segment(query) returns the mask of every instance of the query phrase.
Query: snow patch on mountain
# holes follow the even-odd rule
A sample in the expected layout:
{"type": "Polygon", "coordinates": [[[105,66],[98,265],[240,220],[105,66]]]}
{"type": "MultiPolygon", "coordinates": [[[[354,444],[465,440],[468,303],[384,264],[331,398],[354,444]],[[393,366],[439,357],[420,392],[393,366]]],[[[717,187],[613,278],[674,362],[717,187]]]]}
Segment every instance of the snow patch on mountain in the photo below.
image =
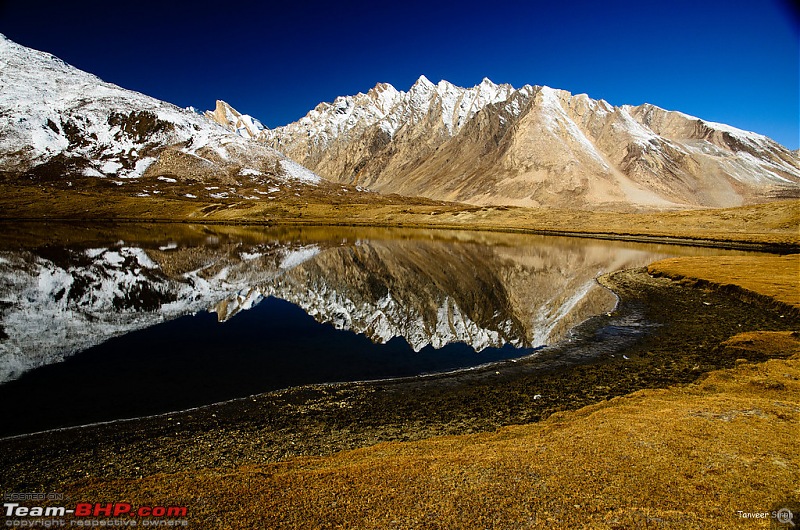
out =
{"type": "MultiPolygon", "coordinates": [[[[257,120],[226,108],[227,117],[236,119],[236,134],[197,113],[103,81],[93,75],[73,67],[50,54],[20,46],[0,34],[0,171],[23,174],[56,163],[54,173],[67,176],[69,172],[100,178],[140,179],[152,167],[157,167],[164,149],[170,146],[221,173],[245,163],[267,166],[285,162],[292,169],[286,172],[286,178],[297,178],[307,185],[319,182],[319,177],[310,172],[299,169],[282,154],[262,144],[249,140],[265,128],[257,120]],[[217,160],[209,160],[210,153],[215,153],[217,160]]],[[[176,171],[183,167],[173,163],[169,170],[176,171]]]]}
{"type": "Polygon", "coordinates": [[[295,180],[310,184],[318,184],[322,179],[318,175],[297,163],[289,159],[284,159],[279,162],[281,167],[284,171],[284,174],[295,180]]]}

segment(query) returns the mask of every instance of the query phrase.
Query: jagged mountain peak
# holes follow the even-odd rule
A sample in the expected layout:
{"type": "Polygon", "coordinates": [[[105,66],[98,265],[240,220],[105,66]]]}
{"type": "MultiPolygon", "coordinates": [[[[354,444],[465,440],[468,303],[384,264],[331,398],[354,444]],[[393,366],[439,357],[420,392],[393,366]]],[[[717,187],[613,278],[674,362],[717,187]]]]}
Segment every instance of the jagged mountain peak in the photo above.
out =
{"type": "Polygon", "coordinates": [[[399,94],[399,92],[394,86],[389,83],[383,82],[379,82],[371,89],[367,93],[375,96],[386,93],[394,95],[395,94],[399,94]]]}
{"type": "Polygon", "coordinates": [[[425,119],[432,111],[437,117],[433,120],[441,129],[437,134],[452,136],[473,115],[487,105],[506,99],[515,90],[509,85],[497,85],[488,80],[471,88],[462,88],[444,80],[435,84],[422,74],[408,91],[400,91],[388,83],[379,83],[365,94],[359,93],[354,95],[337,97],[332,103],[321,103],[293,125],[264,132],[264,139],[268,144],[280,149],[293,142],[309,142],[315,145],[328,145],[336,138],[346,138],[360,134],[366,129],[374,127],[393,138],[401,128],[410,126],[425,119]]]}
{"type": "Polygon", "coordinates": [[[725,207],[800,195],[800,166],[796,155],[767,137],[648,104],[614,107],[606,101],[542,85],[526,85],[518,89],[506,84],[498,85],[486,78],[472,88],[462,88],[443,80],[435,85],[422,75],[407,92],[393,90],[382,106],[376,104],[377,87],[370,92],[371,98],[345,97],[353,105],[344,116],[337,116],[330,106],[319,106],[299,121],[267,132],[265,141],[331,179],[371,187],[377,191],[483,204],[627,209],[640,208],[725,207]]]}
{"type": "Polygon", "coordinates": [[[428,89],[432,89],[435,85],[423,74],[418,78],[411,88],[414,89],[414,87],[424,87],[428,89]]]}
{"type": "Polygon", "coordinates": [[[240,113],[229,104],[222,100],[217,100],[214,112],[207,110],[204,114],[206,117],[243,137],[250,139],[256,139],[263,138],[262,132],[267,129],[260,121],[249,115],[240,113]]]}

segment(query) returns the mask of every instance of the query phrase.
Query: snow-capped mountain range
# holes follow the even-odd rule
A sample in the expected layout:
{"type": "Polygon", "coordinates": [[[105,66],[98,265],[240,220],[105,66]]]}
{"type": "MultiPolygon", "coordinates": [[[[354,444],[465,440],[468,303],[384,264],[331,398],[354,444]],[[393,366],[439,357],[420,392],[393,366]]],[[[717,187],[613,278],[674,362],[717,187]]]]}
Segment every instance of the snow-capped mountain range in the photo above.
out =
{"type": "Polygon", "coordinates": [[[242,189],[263,187],[275,180],[285,180],[313,186],[321,181],[319,177],[268,146],[251,141],[222,127],[200,114],[109,83],[69,65],[52,55],[19,45],[0,35],[0,172],[5,175],[52,179],[76,180],[85,177],[99,179],[142,192],[138,181],[159,179],[162,187],[177,183],[196,182],[218,184],[217,189],[231,195],[249,196],[256,195],[252,190],[246,193],[242,189]]]}
{"type": "Polygon", "coordinates": [[[614,107],[606,102],[542,86],[497,85],[486,79],[473,88],[461,88],[445,81],[434,84],[423,76],[406,92],[381,82],[365,94],[339,97],[332,103],[321,103],[299,121],[271,130],[222,101],[203,115],[109,84],[48,54],[21,46],[0,35],[0,176],[8,182],[44,182],[96,187],[140,197],[172,196],[201,200],[261,201],[319,191],[319,197],[350,192],[326,180],[381,192],[479,204],[587,208],[670,208],[734,206],[800,195],[800,163],[798,155],[764,136],[649,105],[614,107]]]}
{"type": "Polygon", "coordinates": [[[800,192],[800,163],[796,154],[762,135],[649,105],[615,107],[604,101],[542,86],[497,85],[486,79],[473,88],[460,88],[444,80],[434,84],[422,76],[406,93],[382,82],[366,93],[336,98],[332,103],[321,103],[299,121],[272,130],[244,126],[234,110],[225,119],[218,109],[230,107],[221,102],[214,117],[232,130],[238,130],[279,150],[328,179],[368,187],[376,191],[482,204],[508,204],[528,206],[609,207],[627,206],[664,208],[733,206],[780,197],[795,197],[800,192]]]}

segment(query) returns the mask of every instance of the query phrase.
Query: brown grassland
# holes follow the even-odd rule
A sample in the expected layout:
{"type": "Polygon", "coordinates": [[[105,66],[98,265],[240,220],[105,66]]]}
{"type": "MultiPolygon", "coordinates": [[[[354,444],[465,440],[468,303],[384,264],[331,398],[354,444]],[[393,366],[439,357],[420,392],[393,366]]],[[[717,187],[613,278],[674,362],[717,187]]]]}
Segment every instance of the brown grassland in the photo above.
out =
{"type": "Polygon", "coordinates": [[[203,520],[202,528],[762,528],[766,522],[741,519],[737,512],[765,512],[784,506],[797,507],[800,461],[797,445],[800,410],[800,348],[796,334],[782,333],[775,335],[751,334],[734,338],[731,342],[744,348],[789,348],[794,357],[754,365],[743,363],[733,369],[713,373],[696,384],[664,390],[646,390],[567,413],[557,413],[541,423],[507,427],[491,433],[435,438],[417,442],[387,443],[325,457],[304,457],[265,466],[152,475],[135,480],[96,481],[69,492],[76,498],[112,498],[144,503],[179,497],[191,499],[194,520],[203,520]]]}
{"type": "MultiPolygon", "coordinates": [[[[436,437],[408,442],[387,442],[323,456],[301,456],[264,464],[206,468],[122,478],[96,477],[58,486],[69,498],[156,504],[177,498],[190,505],[192,528],[218,528],[744,528],[777,527],[775,520],[743,518],[739,512],[760,513],[787,507],[800,514],[800,332],[751,331],[728,338],[723,347],[773,358],[759,364],[741,360],[734,367],[705,374],[691,384],[639,391],[571,411],[558,412],[537,423],[506,426],[492,432],[436,437]]],[[[36,186],[20,187],[0,183],[0,217],[9,223],[25,219],[173,221],[203,223],[425,227],[576,235],[632,239],[678,240],[700,245],[762,245],[796,252],[799,244],[800,202],[795,200],[730,209],[650,213],[617,213],[474,206],[365,194],[340,200],[322,195],[303,199],[287,195],[276,202],[238,201],[207,202],[176,198],[146,198],[36,186]]],[[[800,255],[679,258],[652,264],[647,271],[701,290],[734,289],[744,301],[796,315],[800,304],[798,273],[800,255]]]]}
{"type": "Polygon", "coordinates": [[[665,276],[677,280],[684,280],[702,285],[713,285],[718,288],[740,288],[745,292],[754,293],[771,298],[800,310],[800,262],[797,255],[763,257],[758,260],[758,271],[752,271],[752,259],[746,256],[700,257],[662,260],[648,267],[648,271],[652,274],[665,276]]]}
{"type": "MultiPolygon", "coordinates": [[[[191,507],[190,519],[197,528],[741,528],[784,527],[769,519],[751,520],[738,513],[764,513],[784,507],[800,510],[800,332],[754,332],[732,336],[723,346],[744,356],[751,351],[772,359],[756,364],[740,359],[733,368],[711,372],[690,384],[636,392],[571,411],[559,412],[538,423],[504,427],[492,432],[387,443],[317,457],[303,456],[269,464],[197,469],[124,478],[87,478],[67,486],[66,493],[73,499],[121,499],[138,504],[164,503],[164,499],[181,499],[191,507]]],[[[683,258],[653,263],[652,272],[677,275],[698,289],[716,289],[728,284],[759,297],[787,296],[796,301],[798,255],[783,257],[759,256],[742,257],[732,269],[723,258],[683,258]],[[775,274],[775,266],[785,262],[786,274],[775,274]]],[[[794,302],[774,302],[788,311],[794,302]]]]}
{"type": "Polygon", "coordinates": [[[208,224],[236,224],[374,226],[483,230],[526,233],[542,233],[642,240],[677,240],[696,245],[752,246],[764,245],[795,250],[800,247],[800,200],[789,200],[736,208],[637,213],[603,212],[524,208],[500,206],[482,207],[397,196],[388,196],[322,187],[299,196],[288,192],[272,201],[190,199],[176,192],[169,196],[137,197],[124,193],[115,186],[77,191],[61,187],[9,184],[0,180],[0,220],[77,220],[185,222],[208,224]]]}

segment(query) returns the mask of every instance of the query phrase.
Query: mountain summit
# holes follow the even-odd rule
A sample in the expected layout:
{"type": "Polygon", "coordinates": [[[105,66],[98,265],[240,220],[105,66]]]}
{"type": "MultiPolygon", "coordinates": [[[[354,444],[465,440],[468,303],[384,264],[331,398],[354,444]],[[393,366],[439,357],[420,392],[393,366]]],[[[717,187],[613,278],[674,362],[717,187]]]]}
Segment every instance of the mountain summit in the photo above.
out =
{"type": "Polygon", "coordinates": [[[764,136],[649,105],[614,107],[606,102],[542,86],[514,87],[484,79],[476,87],[462,88],[443,80],[435,84],[422,75],[406,92],[382,82],[364,94],[336,98],[332,103],[320,103],[298,122],[268,130],[259,121],[221,101],[205,116],[103,81],[46,53],[20,46],[0,35],[0,178],[9,183],[42,184],[76,190],[90,188],[128,196],[230,201],[225,207],[235,208],[238,200],[263,201],[316,193],[321,200],[369,188],[377,192],[486,205],[546,206],[591,209],[726,207],[800,195],[800,163],[798,155],[764,136]]]}
{"type": "Polygon", "coordinates": [[[207,111],[203,114],[208,118],[222,125],[229,130],[235,132],[241,136],[251,139],[264,139],[263,132],[266,128],[260,121],[248,115],[243,115],[237,111],[227,103],[217,99],[215,111],[207,111]]]}
{"type": "Polygon", "coordinates": [[[258,131],[260,139],[325,177],[343,183],[365,186],[377,191],[488,205],[552,206],[586,208],[666,208],[735,206],[775,198],[797,196],[800,189],[800,164],[797,155],[765,136],[649,105],[615,107],[606,102],[543,86],[526,85],[518,89],[486,80],[471,88],[462,88],[445,81],[434,84],[422,75],[406,93],[382,82],[366,93],[336,98],[332,103],[321,103],[299,121],[275,129],[258,131]]]}

